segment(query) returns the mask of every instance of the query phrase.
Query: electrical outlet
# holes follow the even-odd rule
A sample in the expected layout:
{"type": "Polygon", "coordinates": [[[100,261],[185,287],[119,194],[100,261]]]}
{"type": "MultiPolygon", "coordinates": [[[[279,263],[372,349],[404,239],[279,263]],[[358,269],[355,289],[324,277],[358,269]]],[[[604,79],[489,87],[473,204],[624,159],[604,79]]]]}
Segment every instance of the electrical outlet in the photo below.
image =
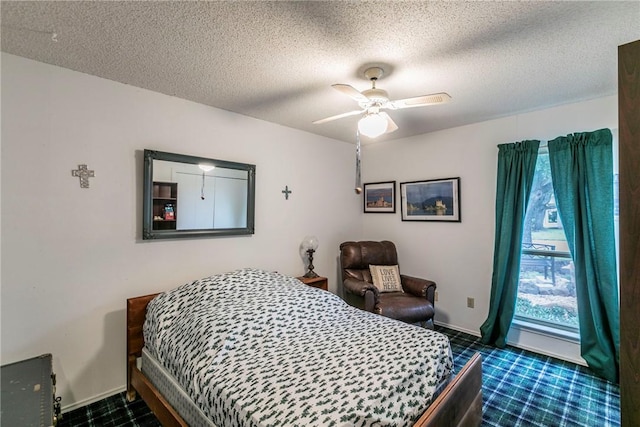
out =
{"type": "Polygon", "coordinates": [[[474,298],[468,297],[467,298],[467,307],[470,308],[474,308],[474,304],[475,302],[474,298]]]}
{"type": "Polygon", "coordinates": [[[435,295],[434,299],[436,303],[438,300],[438,293],[439,292],[435,291],[435,295]]]}

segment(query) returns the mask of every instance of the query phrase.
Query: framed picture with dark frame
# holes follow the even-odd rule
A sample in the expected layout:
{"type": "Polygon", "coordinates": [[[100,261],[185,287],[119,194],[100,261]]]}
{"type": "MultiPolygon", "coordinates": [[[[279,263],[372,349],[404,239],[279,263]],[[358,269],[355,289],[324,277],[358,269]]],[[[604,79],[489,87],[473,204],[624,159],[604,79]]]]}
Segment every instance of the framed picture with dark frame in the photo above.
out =
{"type": "Polygon", "coordinates": [[[363,184],[364,194],[364,213],[396,213],[396,200],[395,193],[396,181],[389,181],[387,182],[367,183],[363,184]]]}
{"type": "Polygon", "coordinates": [[[408,182],[404,182],[400,183],[401,203],[401,211],[402,221],[431,221],[454,222],[461,222],[460,205],[460,177],[451,178],[408,182]]]}

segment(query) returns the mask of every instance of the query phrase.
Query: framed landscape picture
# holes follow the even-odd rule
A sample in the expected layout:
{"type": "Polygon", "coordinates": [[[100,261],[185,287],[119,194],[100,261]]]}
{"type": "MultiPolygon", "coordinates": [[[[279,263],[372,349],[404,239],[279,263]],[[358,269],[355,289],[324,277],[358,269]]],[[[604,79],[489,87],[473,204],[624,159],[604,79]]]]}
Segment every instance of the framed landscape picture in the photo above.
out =
{"type": "Polygon", "coordinates": [[[366,183],[363,185],[364,189],[364,213],[396,213],[395,191],[396,181],[388,181],[390,182],[366,183]]]}
{"type": "Polygon", "coordinates": [[[460,177],[443,179],[406,182],[400,183],[400,189],[402,202],[401,207],[402,221],[436,221],[461,222],[460,207],[460,177]]]}

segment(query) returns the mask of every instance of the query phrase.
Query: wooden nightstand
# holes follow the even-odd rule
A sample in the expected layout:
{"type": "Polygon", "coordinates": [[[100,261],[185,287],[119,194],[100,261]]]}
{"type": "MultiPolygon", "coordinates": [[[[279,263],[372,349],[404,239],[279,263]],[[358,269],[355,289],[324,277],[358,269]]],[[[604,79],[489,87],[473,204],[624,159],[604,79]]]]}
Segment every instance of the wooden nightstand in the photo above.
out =
{"type": "Polygon", "coordinates": [[[297,277],[297,279],[301,281],[307,285],[310,286],[328,291],[328,279],[325,277],[308,278],[302,277],[297,277]]]}

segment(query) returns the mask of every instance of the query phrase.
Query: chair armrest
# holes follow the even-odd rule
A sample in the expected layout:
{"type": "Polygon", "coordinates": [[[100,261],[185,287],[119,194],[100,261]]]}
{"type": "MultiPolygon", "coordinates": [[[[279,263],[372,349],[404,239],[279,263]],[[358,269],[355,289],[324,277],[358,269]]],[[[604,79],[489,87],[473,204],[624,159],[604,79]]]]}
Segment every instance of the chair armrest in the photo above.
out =
{"type": "MultiPolygon", "coordinates": [[[[358,301],[354,305],[369,312],[377,312],[379,305],[379,290],[372,284],[365,281],[361,281],[353,278],[349,278],[343,281],[343,286],[346,293],[355,295],[358,297],[358,301]]],[[[349,298],[345,299],[349,301],[349,298]]],[[[353,304],[353,302],[349,303],[353,304]]]]}
{"type": "Polygon", "coordinates": [[[436,287],[436,283],[430,280],[424,279],[403,275],[401,275],[401,281],[403,289],[406,292],[415,295],[419,297],[425,298],[433,304],[434,304],[435,293],[436,287]]]}
{"type": "Polygon", "coordinates": [[[356,295],[360,296],[364,296],[367,291],[373,292],[376,300],[378,299],[379,291],[374,285],[365,281],[361,281],[356,279],[351,278],[347,278],[344,282],[344,288],[349,292],[356,295]]]}

